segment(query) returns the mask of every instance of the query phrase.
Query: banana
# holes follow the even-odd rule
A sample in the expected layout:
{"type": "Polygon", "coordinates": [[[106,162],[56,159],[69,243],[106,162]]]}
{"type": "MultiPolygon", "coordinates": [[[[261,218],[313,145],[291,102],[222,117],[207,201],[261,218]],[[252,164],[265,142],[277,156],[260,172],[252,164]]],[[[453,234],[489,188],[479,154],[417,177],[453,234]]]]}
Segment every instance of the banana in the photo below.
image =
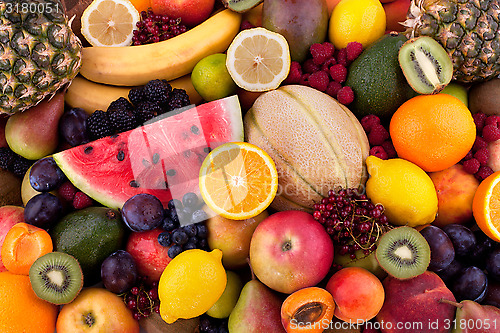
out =
{"type": "Polygon", "coordinates": [[[165,79],[169,81],[190,73],[198,61],[211,54],[225,51],[233,39],[239,31],[241,20],[241,15],[226,9],[217,13],[199,25],[184,33],[168,40],[152,44],[138,46],[116,47],[88,47],[82,49],[82,65],[79,73],[91,81],[119,86],[129,86],[142,85],[153,79],[165,79]]]}
{"type": "MultiPolygon", "coordinates": [[[[66,92],[65,97],[65,101],[70,107],[74,108],[78,107],[83,109],[90,114],[97,110],[106,110],[111,102],[121,97],[127,98],[129,90],[133,87],[121,87],[101,84],[90,81],[80,76],[76,76],[73,80],[66,92]]],[[[173,88],[184,89],[190,98],[191,103],[198,104],[202,101],[201,97],[196,91],[192,85],[190,75],[186,75],[175,80],[169,82],[173,88]]]]}

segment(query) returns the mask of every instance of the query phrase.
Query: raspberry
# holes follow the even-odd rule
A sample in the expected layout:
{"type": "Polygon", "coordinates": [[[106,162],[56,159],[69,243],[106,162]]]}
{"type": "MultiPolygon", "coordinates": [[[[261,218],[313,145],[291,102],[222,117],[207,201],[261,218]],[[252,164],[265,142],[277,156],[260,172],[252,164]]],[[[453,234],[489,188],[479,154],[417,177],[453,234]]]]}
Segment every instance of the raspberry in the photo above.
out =
{"type": "Polygon", "coordinates": [[[308,77],[309,79],[310,74],[306,73],[302,75],[300,80],[299,83],[301,85],[309,86],[308,77]]]}
{"type": "Polygon", "coordinates": [[[296,61],[292,61],[291,64],[289,73],[286,79],[285,80],[284,84],[295,84],[299,83],[300,80],[302,75],[302,70],[300,65],[301,64],[296,61]]]}
{"type": "Polygon", "coordinates": [[[329,82],[328,74],[326,72],[322,71],[318,71],[318,72],[311,74],[308,79],[310,87],[314,88],[323,92],[327,89],[329,82]]]}
{"type": "Polygon", "coordinates": [[[372,155],[384,160],[388,159],[388,155],[387,153],[382,146],[377,145],[377,146],[372,147],[369,152],[369,155],[372,155]]]}
{"type": "Polygon", "coordinates": [[[477,179],[481,181],[488,177],[489,176],[495,172],[489,167],[487,166],[481,166],[475,175],[477,179]]]}
{"type": "Polygon", "coordinates": [[[334,57],[333,56],[335,52],[335,48],[333,44],[328,42],[323,42],[322,44],[327,51],[329,55],[330,53],[330,57],[334,57]]]}
{"type": "Polygon", "coordinates": [[[92,204],[93,203],[91,198],[89,197],[84,193],[80,191],[77,191],[75,195],[73,201],[73,207],[78,210],[86,208],[91,206],[92,204]]]}
{"type": "Polygon", "coordinates": [[[476,138],[472,148],[473,151],[477,151],[483,148],[485,148],[487,147],[487,143],[484,139],[479,136],[476,136],[476,138]]]}
{"type": "Polygon", "coordinates": [[[340,83],[333,81],[330,81],[326,90],[326,93],[332,97],[336,98],[337,95],[339,90],[343,87],[342,86],[340,83]]]}
{"type": "Polygon", "coordinates": [[[311,45],[310,50],[314,64],[319,65],[323,64],[325,61],[333,55],[333,51],[328,47],[318,43],[315,43],[311,45]]]}
{"type": "Polygon", "coordinates": [[[67,181],[60,186],[58,190],[58,194],[62,197],[62,199],[68,202],[72,202],[78,190],[76,188],[71,182],[67,181]]]}
{"type": "Polygon", "coordinates": [[[347,105],[353,102],[354,100],[354,93],[351,87],[347,86],[344,86],[338,91],[337,96],[337,100],[341,103],[345,105],[347,105]]]}
{"type": "Polygon", "coordinates": [[[380,118],[377,116],[373,114],[368,114],[370,115],[364,116],[361,120],[361,124],[366,133],[369,133],[374,125],[380,125],[380,118]]]}
{"type": "Polygon", "coordinates": [[[489,152],[487,148],[481,148],[483,149],[479,149],[474,155],[474,158],[478,160],[481,165],[486,165],[488,161],[489,157],[489,152]]]}
{"type": "Polygon", "coordinates": [[[490,142],[495,141],[500,139],[500,129],[498,128],[494,125],[485,125],[482,131],[482,135],[483,139],[487,142],[490,142]]]}
{"type": "Polygon", "coordinates": [[[473,154],[472,151],[469,151],[466,155],[462,160],[463,163],[465,161],[473,158],[473,154]]]}
{"type": "Polygon", "coordinates": [[[382,145],[390,136],[387,130],[381,125],[374,125],[368,135],[368,139],[369,143],[371,146],[375,146],[382,145]]]}
{"type": "Polygon", "coordinates": [[[397,157],[397,153],[391,140],[387,140],[382,143],[382,146],[387,153],[388,154],[388,158],[393,158],[397,157]]]}
{"type": "Polygon", "coordinates": [[[332,58],[327,59],[323,64],[321,68],[321,70],[325,71],[329,73],[329,70],[331,66],[336,64],[337,63],[335,58],[331,57],[332,58]]]}
{"type": "Polygon", "coordinates": [[[493,115],[486,117],[484,125],[493,125],[497,127],[498,129],[500,122],[500,116],[493,115]]]}
{"type": "Polygon", "coordinates": [[[346,66],[348,65],[347,58],[347,52],[345,48],[341,48],[343,49],[338,50],[336,57],[337,63],[346,66]]]}
{"type": "Polygon", "coordinates": [[[480,166],[480,162],[476,159],[474,158],[473,158],[466,160],[463,164],[464,169],[467,173],[471,174],[475,174],[479,170],[480,166]]]}
{"type": "Polygon", "coordinates": [[[362,52],[363,51],[363,47],[361,43],[357,42],[349,42],[346,47],[347,60],[350,62],[351,62],[357,58],[362,52]]]}
{"type": "Polygon", "coordinates": [[[255,27],[252,23],[247,20],[244,21],[243,20],[240,26],[240,30],[245,30],[253,28],[255,28],[255,27]]]}
{"type": "Polygon", "coordinates": [[[347,77],[347,68],[344,66],[340,64],[336,64],[330,67],[330,75],[333,81],[335,81],[341,83],[345,82],[345,81],[347,77]]]}
{"type": "Polygon", "coordinates": [[[474,122],[476,126],[477,131],[479,134],[482,130],[485,124],[485,121],[487,117],[484,113],[477,113],[473,115],[474,122]]]}
{"type": "Polygon", "coordinates": [[[302,68],[304,73],[306,73],[311,74],[320,70],[320,67],[313,62],[313,59],[308,59],[303,63],[302,68]]]}

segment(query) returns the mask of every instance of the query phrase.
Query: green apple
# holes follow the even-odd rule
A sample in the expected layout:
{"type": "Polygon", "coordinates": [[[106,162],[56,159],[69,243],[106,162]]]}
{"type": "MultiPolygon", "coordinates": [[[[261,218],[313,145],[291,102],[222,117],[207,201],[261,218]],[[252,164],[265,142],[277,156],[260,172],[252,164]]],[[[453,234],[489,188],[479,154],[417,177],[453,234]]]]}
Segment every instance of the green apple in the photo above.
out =
{"type": "Polygon", "coordinates": [[[443,93],[451,95],[459,99],[460,100],[468,107],[468,94],[467,90],[464,86],[454,82],[451,82],[440,92],[443,93]]]}

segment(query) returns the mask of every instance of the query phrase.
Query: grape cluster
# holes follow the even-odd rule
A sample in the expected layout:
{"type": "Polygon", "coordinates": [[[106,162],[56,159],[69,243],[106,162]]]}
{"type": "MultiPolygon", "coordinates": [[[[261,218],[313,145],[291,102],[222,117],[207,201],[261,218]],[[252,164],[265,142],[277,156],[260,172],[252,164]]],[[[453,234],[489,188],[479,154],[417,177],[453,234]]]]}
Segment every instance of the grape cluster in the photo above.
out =
{"type": "Polygon", "coordinates": [[[169,201],[167,209],[165,211],[165,217],[161,226],[164,231],[158,235],[158,242],[163,246],[168,247],[168,254],[170,258],[174,258],[183,251],[191,249],[196,249],[209,250],[207,239],[208,233],[205,221],[208,217],[205,211],[201,210],[202,202],[195,193],[186,193],[183,197],[182,202],[176,199],[169,201]]]}
{"type": "Polygon", "coordinates": [[[458,301],[467,300],[472,300],[483,304],[500,305],[500,245],[492,240],[476,227],[470,228],[460,224],[450,224],[441,228],[431,225],[420,231],[429,244],[431,251],[431,262],[428,269],[434,271],[441,277],[458,301]]]}
{"type": "Polygon", "coordinates": [[[200,318],[200,322],[198,328],[199,332],[202,333],[227,333],[229,332],[228,327],[228,320],[227,318],[223,319],[214,318],[209,316],[205,314],[203,314],[200,318]]]}
{"type": "Polygon", "coordinates": [[[139,320],[143,318],[149,317],[153,312],[160,313],[159,307],[158,284],[156,281],[151,284],[147,284],[143,277],[139,276],[137,285],[133,287],[128,291],[122,294],[121,295],[126,305],[132,312],[134,319],[139,320]]]}
{"type": "Polygon", "coordinates": [[[384,214],[384,210],[383,206],[373,204],[369,198],[364,194],[360,194],[358,190],[354,189],[341,189],[337,190],[329,190],[327,198],[323,198],[319,203],[314,204],[314,208],[313,217],[324,226],[336,246],[339,246],[339,255],[349,255],[352,259],[356,258],[355,250],[363,250],[363,254],[367,255],[376,249],[376,242],[381,234],[389,229],[388,219],[384,214]]]}
{"type": "Polygon", "coordinates": [[[132,42],[134,46],[155,43],[169,39],[187,31],[187,27],[181,23],[181,18],[172,18],[166,15],[155,14],[150,8],[148,11],[142,11],[140,21],[136,23],[137,29],[133,31],[133,35],[132,42]]]}

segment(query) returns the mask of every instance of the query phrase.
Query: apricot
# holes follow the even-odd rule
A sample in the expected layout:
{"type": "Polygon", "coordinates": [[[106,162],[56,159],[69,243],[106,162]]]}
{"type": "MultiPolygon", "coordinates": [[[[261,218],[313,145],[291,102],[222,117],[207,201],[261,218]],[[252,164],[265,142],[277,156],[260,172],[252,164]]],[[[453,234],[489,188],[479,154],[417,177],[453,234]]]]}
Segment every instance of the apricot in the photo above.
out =
{"type": "Polygon", "coordinates": [[[385,299],[385,294],[383,286],[378,278],[367,270],[359,267],[346,267],[332,275],[327,284],[326,288],[332,295],[336,305],[334,312],[334,316],[339,319],[348,322],[354,322],[358,323],[369,320],[375,317],[382,307],[385,299]]]}
{"type": "Polygon", "coordinates": [[[53,246],[52,240],[48,232],[43,229],[37,227],[23,222],[14,225],[6,235],[1,248],[2,261],[9,272],[16,274],[29,275],[29,270],[34,261],[43,255],[53,251],[53,246]]]}
{"type": "Polygon", "coordinates": [[[410,6],[411,0],[394,0],[396,1],[387,2],[383,3],[383,7],[385,11],[386,17],[386,31],[394,31],[403,32],[406,28],[399,23],[405,21],[408,10],[410,6]]]}
{"type": "Polygon", "coordinates": [[[282,304],[281,309],[281,320],[284,327],[288,333],[321,333],[328,325],[332,320],[335,307],[332,295],[325,289],[317,287],[308,287],[299,290],[289,295],[282,304]]]}

